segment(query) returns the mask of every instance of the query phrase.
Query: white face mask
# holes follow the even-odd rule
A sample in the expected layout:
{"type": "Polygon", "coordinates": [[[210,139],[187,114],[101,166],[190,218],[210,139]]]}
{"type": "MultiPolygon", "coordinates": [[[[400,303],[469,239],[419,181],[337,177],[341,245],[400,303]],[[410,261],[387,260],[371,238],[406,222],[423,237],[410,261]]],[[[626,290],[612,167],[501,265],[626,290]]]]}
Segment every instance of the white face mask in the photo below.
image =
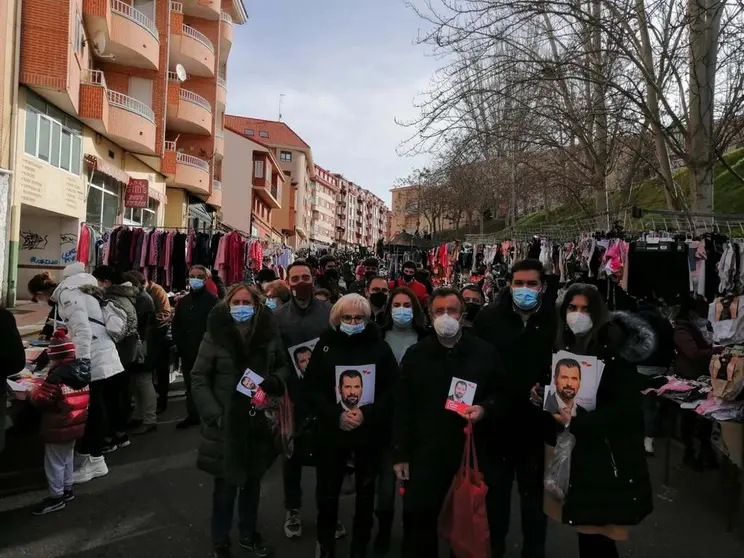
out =
{"type": "Polygon", "coordinates": [[[435,331],[439,337],[446,339],[452,338],[456,336],[460,329],[460,322],[454,318],[446,314],[435,318],[433,323],[435,331]]]}
{"type": "Polygon", "coordinates": [[[568,326],[574,334],[579,335],[585,334],[591,330],[593,326],[593,321],[589,315],[581,312],[568,312],[566,316],[566,322],[568,326]]]}

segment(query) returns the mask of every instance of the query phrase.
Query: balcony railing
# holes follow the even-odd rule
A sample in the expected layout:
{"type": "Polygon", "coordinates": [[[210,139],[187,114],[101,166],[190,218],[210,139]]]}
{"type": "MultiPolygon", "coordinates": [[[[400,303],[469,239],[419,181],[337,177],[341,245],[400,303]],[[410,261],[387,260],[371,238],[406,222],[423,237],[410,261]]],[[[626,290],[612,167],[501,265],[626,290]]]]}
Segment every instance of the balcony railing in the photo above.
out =
{"type": "Polygon", "coordinates": [[[168,71],[167,76],[169,81],[180,82],[180,80],[177,73],[173,71],[168,71]]]}
{"type": "Polygon", "coordinates": [[[191,91],[181,88],[180,91],[180,98],[187,101],[195,104],[201,107],[210,112],[212,111],[210,103],[205,99],[199,95],[191,91]]]}
{"type": "Polygon", "coordinates": [[[216,191],[221,191],[222,189],[222,185],[220,181],[216,180],[213,179],[213,190],[216,191]]]}
{"type": "Polygon", "coordinates": [[[217,84],[222,87],[225,88],[226,88],[226,82],[224,77],[218,76],[217,79],[217,84]]]}
{"type": "Polygon", "coordinates": [[[209,172],[209,163],[206,161],[197,157],[179,152],[177,154],[177,163],[192,166],[200,169],[206,171],[204,172],[209,172]]]}
{"type": "Polygon", "coordinates": [[[233,24],[233,21],[230,15],[231,14],[229,14],[225,12],[221,12],[221,20],[231,25],[233,24]]]}
{"type": "Polygon", "coordinates": [[[170,5],[170,11],[178,13],[183,13],[183,4],[184,3],[171,0],[170,5]]]}
{"type": "Polygon", "coordinates": [[[175,152],[176,150],[176,142],[174,141],[165,141],[164,143],[164,147],[166,152],[175,152]]]}
{"type": "Polygon", "coordinates": [[[184,35],[188,36],[197,41],[201,43],[206,47],[214,54],[214,48],[210,40],[206,36],[189,25],[183,24],[182,31],[184,35]]]}
{"type": "Polygon", "coordinates": [[[155,121],[155,118],[153,110],[145,104],[133,98],[113,90],[107,90],[107,97],[110,105],[115,106],[136,114],[151,121],[154,125],[155,121]]]}
{"type": "Polygon", "coordinates": [[[159,41],[159,35],[155,23],[144,14],[130,5],[120,0],[111,0],[111,6],[112,12],[120,15],[132,21],[149,32],[155,39],[159,41]]]}
{"type": "Polygon", "coordinates": [[[82,71],[81,79],[81,83],[88,85],[100,86],[106,88],[106,84],[105,77],[103,72],[98,70],[86,69],[82,71]]]}

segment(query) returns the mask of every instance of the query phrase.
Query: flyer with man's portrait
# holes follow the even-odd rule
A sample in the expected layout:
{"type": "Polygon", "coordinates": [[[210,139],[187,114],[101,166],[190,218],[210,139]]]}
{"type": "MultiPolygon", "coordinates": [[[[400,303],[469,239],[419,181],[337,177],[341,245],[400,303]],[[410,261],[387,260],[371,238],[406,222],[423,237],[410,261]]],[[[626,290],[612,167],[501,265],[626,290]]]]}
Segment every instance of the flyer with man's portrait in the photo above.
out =
{"type": "Polygon", "coordinates": [[[462,412],[473,405],[474,398],[477,387],[476,383],[470,382],[453,376],[445,403],[445,409],[457,412],[462,412]]]}
{"type": "Polygon", "coordinates": [[[303,378],[309,364],[314,349],[320,338],[316,338],[311,340],[298,344],[288,348],[289,355],[295,369],[297,376],[301,379],[303,378]]]}
{"type": "Polygon", "coordinates": [[[551,375],[551,383],[545,391],[544,404],[544,410],[554,415],[559,413],[563,410],[569,413],[572,417],[595,410],[598,389],[604,364],[595,357],[586,355],[578,355],[565,351],[559,351],[553,355],[551,375]]]}
{"type": "Polygon", "coordinates": [[[345,410],[354,410],[366,405],[374,403],[375,395],[375,384],[376,364],[370,364],[368,365],[358,365],[336,366],[335,372],[337,389],[336,394],[337,403],[345,410]]]}
{"type": "Polygon", "coordinates": [[[263,381],[263,377],[257,374],[250,369],[246,369],[236,388],[238,392],[251,398],[256,405],[266,402],[266,394],[260,387],[260,385],[263,381]]]}

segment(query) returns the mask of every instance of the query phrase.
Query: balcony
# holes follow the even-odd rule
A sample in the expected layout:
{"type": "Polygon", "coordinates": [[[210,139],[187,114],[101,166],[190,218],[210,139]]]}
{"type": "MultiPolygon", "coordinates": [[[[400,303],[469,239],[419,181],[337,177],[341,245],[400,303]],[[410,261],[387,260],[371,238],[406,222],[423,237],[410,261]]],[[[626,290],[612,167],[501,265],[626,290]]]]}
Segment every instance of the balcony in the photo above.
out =
{"type": "Polygon", "coordinates": [[[220,181],[213,179],[212,184],[212,193],[206,201],[206,203],[213,206],[217,208],[222,208],[222,186],[220,181]]]}
{"type": "Polygon", "coordinates": [[[233,41],[233,23],[232,18],[227,12],[222,12],[220,20],[220,63],[222,64],[226,63],[233,41]]]}
{"type": "Polygon", "coordinates": [[[217,77],[216,100],[216,104],[219,112],[220,109],[224,110],[226,106],[226,82],[224,78],[220,76],[217,77]]]}
{"type": "Polygon", "coordinates": [[[170,67],[175,68],[177,64],[181,64],[189,75],[205,77],[213,77],[215,73],[215,50],[211,41],[203,34],[194,28],[186,24],[182,24],[180,29],[176,28],[171,34],[171,40],[169,41],[170,67]]]}
{"type": "Polygon", "coordinates": [[[80,116],[84,123],[99,133],[109,138],[126,150],[136,153],[151,155],[155,154],[156,125],[153,110],[140,101],[119,92],[108,89],[103,72],[92,70],[85,70],[82,75],[80,90],[80,116]]]}
{"type": "Polygon", "coordinates": [[[183,88],[178,82],[171,79],[169,74],[169,89],[166,122],[168,130],[184,133],[191,133],[201,135],[211,135],[213,122],[212,107],[207,100],[193,92],[183,88]],[[171,89],[178,88],[178,95],[171,89]]]}
{"type": "Polygon", "coordinates": [[[160,39],[156,25],[148,16],[122,0],[111,0],[104,2],[89,0],[85,0],[83,4],[83,14],[89,38],[99,36],[105,37],[105,50],[101,54],[106,57],[114,56],[118,65],[142,68],[156,71],[159,67],[159,59],[160,39]]]}
{"type": "Polygon", "coordinates": [[[218,21],[220,19],[221,9],[221,0],[181,0],[184,14],[197,17],[214,21],[218,21]]]}
{"type": "Polygon", "coordinates": [[[175,167],[175,173],[167,175],[167,186],[182,188],[206,199],[210,194],[209,188],[210,176],[210,167],[208,162],[199,158],[179,152],[175,152],[175,142],[166,142],[166,152],[164,156],[163,168],[171,167],[175,167]],[[172,159],[173,165],[167,163],[172,159]]]}
{"type": "Polygon", "coordinates": [[[219,129],[215,131],[214,142],[214,155],[216,160],[219,161],[223,159],[224,155],[224,131],[219,129]]]}
{"type": "Polygon", "coordinates": [[[254,183],[253,187],[256,194],[272,209],[277,209],[281,208],[281,193],[279,187],[276,185],[271,185],[267,184],[263,185],[257,185],[254,183]]]}

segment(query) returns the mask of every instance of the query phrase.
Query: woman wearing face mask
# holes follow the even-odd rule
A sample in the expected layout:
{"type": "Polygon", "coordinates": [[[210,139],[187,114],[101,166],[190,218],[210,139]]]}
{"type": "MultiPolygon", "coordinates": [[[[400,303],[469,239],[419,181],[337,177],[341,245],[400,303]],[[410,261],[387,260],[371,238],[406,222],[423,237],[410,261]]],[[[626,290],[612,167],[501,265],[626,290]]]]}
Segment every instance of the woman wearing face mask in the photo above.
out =
{"type": "Polygon", "coordinates": [[[224,302],[217,305],[209,317],[207,329],[192,371],[192,394],[203,424],[197,466],[215,477],[213,493],[213,508],[211,526],[214,558],[230,557],[229,545],[236,495],[238,500],[240,546],[249,550],[257,557],[269,556],[271,552],[256,530],[261,478],[276,457],[271,429],[266,414],[255,406],[252,399],[236,390],[247,368],[263,378],[260,387],[268,396],[282,396],[288,371],[288,362],[272,313],[265,308],[260,292],[254,286],[238,285],[231,288],[224,302]]]}
{"type": "Polygon", "coordinates": [[[54,291],[57,287],[57,282],[54,280],[49,272],[44,272],[33,277],[28,284],[28,290],[34,300],[40,303],[47,303],[50,307],[50,311],[45,326],[43,327],[39,337],[40,340],[49,340],[54,332],[55,326],[55,321],[56,305],[51,301],[51,297],[54,291]]]}
{"type": "Polygon", "coordinates": [[[264,284],[263,289],[266,299],[266,306],[273,310],[288,302],[292,296],[288,285],[283,280],[276,280],[268,283],[264,284]]]}
{"type": "Polygon", "coordinates": [[[354,461],[356,488],[355,512],[350,557],[365,557],[373,523],[375,483],[383,456],[390,443],[390,427],[392,419],[392,392],[398,368],[394,354],[381,335],[378,327],[370,322],[371,310],[369,302],[360,295],[350,294],[342,297],[333,307],[330,314],[330,328],[320,336],[305,374],[309,403],[318,420],[318,430],[326,435],[319,437],[316,452],[317,500],[318,512],[317,527],[318,555],[323,558],[335,556],[335,532],[338,515],[338,499],[349,459],[354,461]]]}
{"type": "Polygon", "coordinates": [[[655,342],[653,331],[643,320],[633,315],[619,312],[611,315],[597,289],[590,285],[576,284],[567,289],[559,310],[556,349],[569,351],[577,355],[596,356],[605,366],[597,392],[596,411],[574,414],[562,411],[554,416],[559,432],[567,428],[577,441],[571,455],[570,485],[562,510],[561,522],[574,526],[579,534],[579,557],[584,558],[611,558],[619,556],[615,541],[627,538],[627,527],[640,523],[653,509],[653,499],[644,450],[644,421],[642,409],[640,380],[634,363],[647,358],[653,350],[655,342]]]}

